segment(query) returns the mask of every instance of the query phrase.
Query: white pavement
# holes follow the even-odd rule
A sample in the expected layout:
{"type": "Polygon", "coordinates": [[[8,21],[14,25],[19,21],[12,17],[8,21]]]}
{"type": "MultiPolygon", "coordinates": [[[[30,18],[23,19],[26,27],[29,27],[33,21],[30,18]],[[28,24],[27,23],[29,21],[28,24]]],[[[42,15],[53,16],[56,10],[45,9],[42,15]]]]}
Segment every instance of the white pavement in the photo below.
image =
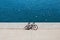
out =
{"type": "Polygon", "coordinates": [[[60,40],[60,29],[45,29],[33,30],[29,30],[17,29],[0,29],[0,40],[60,40]]]}

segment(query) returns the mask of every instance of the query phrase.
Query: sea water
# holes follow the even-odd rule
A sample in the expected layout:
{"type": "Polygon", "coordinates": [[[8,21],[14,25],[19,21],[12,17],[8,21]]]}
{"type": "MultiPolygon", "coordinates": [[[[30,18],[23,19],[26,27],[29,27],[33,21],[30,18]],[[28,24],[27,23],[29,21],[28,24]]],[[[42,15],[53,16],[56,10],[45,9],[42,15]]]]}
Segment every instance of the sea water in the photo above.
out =
{"type": "Polygon", "coordinates": [[[0,0],[0,22],[60,22],[60,0],[0,0]]]}

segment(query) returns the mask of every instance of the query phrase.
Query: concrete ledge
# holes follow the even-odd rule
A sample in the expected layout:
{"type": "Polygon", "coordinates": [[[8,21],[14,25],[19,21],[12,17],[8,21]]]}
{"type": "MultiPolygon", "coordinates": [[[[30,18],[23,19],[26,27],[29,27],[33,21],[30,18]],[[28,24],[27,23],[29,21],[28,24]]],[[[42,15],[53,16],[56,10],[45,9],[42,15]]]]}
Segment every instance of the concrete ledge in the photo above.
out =
{"type": "MultiPolygon", "coordinates": [[[[27,26],[27,23],[26,23],[0,23],[0,28],[24,28],[26,24],[27,26]]],[[[35,23],[37,24],[39,28],[60,28],[60,23],[35,23]]]]}

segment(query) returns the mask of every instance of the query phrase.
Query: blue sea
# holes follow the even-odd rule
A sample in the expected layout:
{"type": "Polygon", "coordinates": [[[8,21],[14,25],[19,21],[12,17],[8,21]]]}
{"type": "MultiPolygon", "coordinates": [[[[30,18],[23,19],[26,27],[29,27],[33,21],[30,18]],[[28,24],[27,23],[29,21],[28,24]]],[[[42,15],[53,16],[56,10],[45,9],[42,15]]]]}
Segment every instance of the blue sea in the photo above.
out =
{"type": "Polygon", "coordinates": [[[60,22],[60,0],[0,0],[0,22],[60,22]]]}

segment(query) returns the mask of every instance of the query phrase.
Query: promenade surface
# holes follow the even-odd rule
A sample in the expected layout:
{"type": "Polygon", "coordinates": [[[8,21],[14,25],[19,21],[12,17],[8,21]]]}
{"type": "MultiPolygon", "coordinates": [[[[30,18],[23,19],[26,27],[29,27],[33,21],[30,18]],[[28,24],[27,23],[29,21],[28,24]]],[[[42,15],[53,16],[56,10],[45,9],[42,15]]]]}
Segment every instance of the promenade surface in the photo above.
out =
{"type": "Polygon", "coordinates": [[[60,29],[53,28],[55,29],[51,28],[49,29],[45,28],[41,28],[43,29],[39,28],[38,30],[26,30],[18,28],[0,28],[0,40],[60,40],[60,29]]]}

